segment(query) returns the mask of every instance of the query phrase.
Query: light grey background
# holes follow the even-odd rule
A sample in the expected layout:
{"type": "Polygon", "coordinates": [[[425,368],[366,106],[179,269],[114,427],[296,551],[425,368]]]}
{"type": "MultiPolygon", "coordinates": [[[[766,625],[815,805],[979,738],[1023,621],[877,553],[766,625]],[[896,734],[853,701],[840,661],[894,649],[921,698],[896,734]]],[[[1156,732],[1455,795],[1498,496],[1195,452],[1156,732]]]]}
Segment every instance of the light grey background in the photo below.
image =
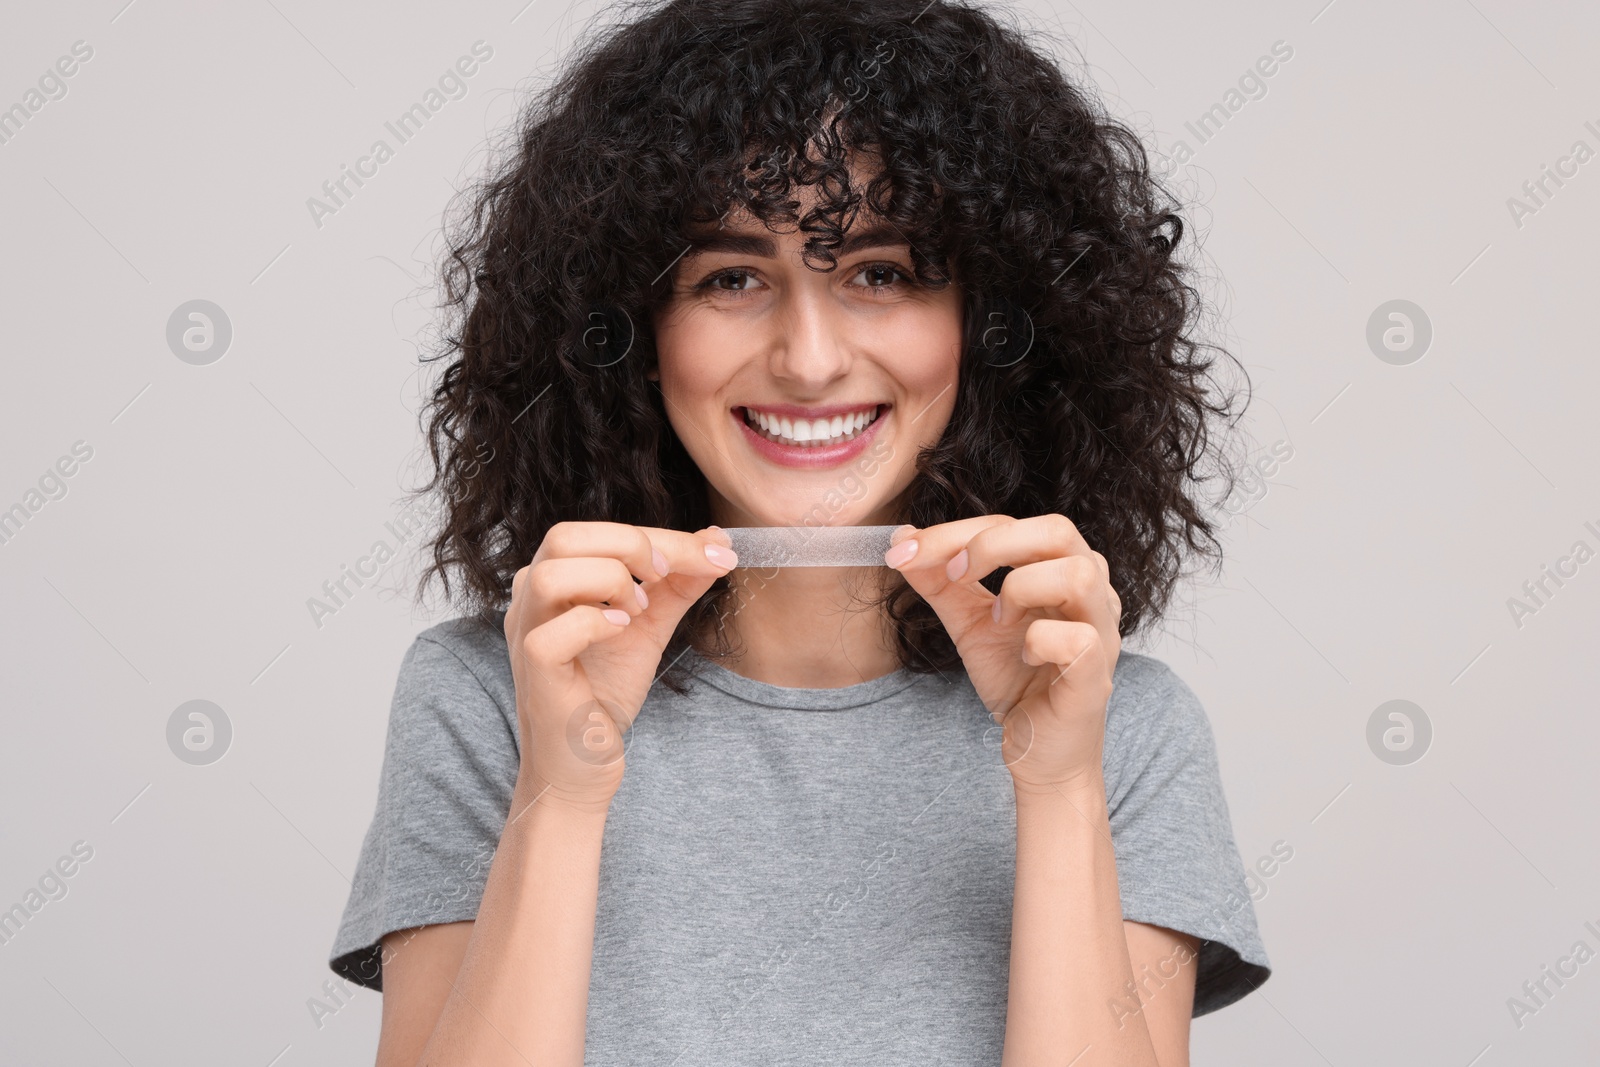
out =
{"type": "MultiPolygon", "coordinates": [[[[0,151],[4,221],[0,508],[12,506],[80,439],[94,454],[0,551],[4,628],[0,775],[0,909],[12,906],[79,840],[94,854],[0,952],[0,1063],[337,1065],[371,1061],[381,1000],[365,990],[318,1025],[308,1004],[331,976],[324,963],[374,800],[389,698],[404,647],[434,617],[406,600],[417,565],[398,560],[318,628],[305,602],[382,539],[420,468],[415,347],[428,323],[427,273],[441,209],[516,110],[514,88],[550,71],[594,7],[549,0],[419,5],[114,1],[9,7],[0,18],[0,106],[10,106],[79,39],[95,53],[0,151]],[[480,38],[494,56],[336,215],[315,226],[306,203],[480,38]],[[178,359],[165,341],[168,316],[195,298],[223,307],[234,333],[224,358],[202,367],[178,359]],[[193,766],[168,749],[168,719],[191,699],[220,705],[234,733],[221,760],[193,766]]],[[[1164,658],[1196,689],[1211,716],[1245,863],[1291,845],[1256,906],[1277,974],[1263,990],[1194,1026],[1195,1064],[1485,1066],[1592,1062],[1600,1043],[1600,961],[1590,961],[1518,1028],[1506,1003],[1581,940],[1600,952],[1600,864],[1596,856],[1598,561],[1589,560],[1519,627],[1507,602],[1580,541],[1600,550],[1594,299],[1600,161],[1592,159],[1518,226],[1507,202],[1580,139],[1600,151],[1600,15],[1589,5],[1477,0],[1122,4],[1035,0],[1029,21],[1077,43],[1110,106],[1166,152],[1278,40],[1294,54],[1175,177],[1190,197],[1220,339],[1247,364],[1257,390],[1248,425],[1253,455],[1289,443],[1263,497],[1229,523],[1227,571],[1192,586],[1160,638],[1135,647],[1164,658]],[[1435,333],[1421,361],[1392,366],[1367,347],[1368,316],[1394,298],[1420,305],[1435,333]],[[1390,699],[1415,701],[1434,728],[1424,759],[1397,767],[1368,749],[1368,717],[1390,699]]]]}

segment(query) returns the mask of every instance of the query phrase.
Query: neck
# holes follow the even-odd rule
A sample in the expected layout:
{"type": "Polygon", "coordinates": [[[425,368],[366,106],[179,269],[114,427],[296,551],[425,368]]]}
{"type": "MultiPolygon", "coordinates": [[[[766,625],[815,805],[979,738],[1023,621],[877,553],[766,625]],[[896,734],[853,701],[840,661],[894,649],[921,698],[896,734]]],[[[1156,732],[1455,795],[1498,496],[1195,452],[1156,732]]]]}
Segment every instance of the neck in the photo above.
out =
{"type": "Polygon", "coordinates": [[[798,567],[764,570],[738,568],[730,573],[731,590],[722,608],[722,624],[735,651],[731,656],[709,658],[745,677],[775,685],[799,688],[840,688],[889,674],[900,665],[886,617],[871,601],[879,594],[880,572],[877,568],[798,567]]]}

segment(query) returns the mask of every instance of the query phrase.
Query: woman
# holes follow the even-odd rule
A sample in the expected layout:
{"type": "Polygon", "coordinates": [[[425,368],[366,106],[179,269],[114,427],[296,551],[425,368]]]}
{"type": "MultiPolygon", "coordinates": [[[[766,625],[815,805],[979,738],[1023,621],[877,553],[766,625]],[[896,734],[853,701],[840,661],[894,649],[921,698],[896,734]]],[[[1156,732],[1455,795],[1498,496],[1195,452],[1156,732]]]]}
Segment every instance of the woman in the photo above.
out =
{"type": "Polygon", "coordinates": [[[1186,1065],[1190,1017],[1230,1004],[1268,977],[1203,708],[1175,673],[1120,641],[1162,613],[1186,552],[1216,545],[1195,490],[1218,416],[1200,346],[1185,333],[1196,304],[1173,257],[1182,222],[1161,208],[1141,145],[1022,39],[981,10],[939,0],[679,0],[647,9],[591,46],[523,120],[514,149],[457,224],[445,280],[454,316],[428,430],[445,515],[430,570],[475,610],[422,632],[400,667],[378,804],[330,963],[339,974],[384,993],[379,1064],[1040,1063],[1186,1065]],[[723,527],[900,525],[882,567],[741,569],[723,527]]]}

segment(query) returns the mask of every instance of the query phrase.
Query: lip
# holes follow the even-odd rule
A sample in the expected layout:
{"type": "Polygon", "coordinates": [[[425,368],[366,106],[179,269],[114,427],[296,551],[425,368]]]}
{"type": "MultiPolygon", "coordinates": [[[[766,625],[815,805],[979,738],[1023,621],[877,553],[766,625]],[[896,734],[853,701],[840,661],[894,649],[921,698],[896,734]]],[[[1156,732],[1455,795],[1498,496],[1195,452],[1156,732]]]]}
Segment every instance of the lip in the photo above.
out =
{"type": "MultiPolygon", "coordinates": [[[[805,407],[788,404],[762,405],[758,404],[752,406],[757,410],[764,413],[810,420],[854,413],[870,408],[885,407],[880,403],[858,402],[853,404],[839,404],[817,407],[805,407]]],[[[736,413],[741,412],[752,405],[739,405],[734,409],[736,413]]]]}
{"type": "MultiPolygon", "coordinates": [[[[879,404],[879,414],[867,428],[853,439],[828,446],[790,446],[771,441],[761,435],[745,421],[743,405],[730,410],[730,416],[736,423],[748,444],[760,455],[778,465],[792,468],[809,469],[833,467],[853,459],[865,450],[893,409],[893,404],[879,404]]],[[[806,409],[790,405],[763,406],[756,409],[765,413],[804,418],[820,418],[863,410],[868,405],[856,404],[806,409]]]]}

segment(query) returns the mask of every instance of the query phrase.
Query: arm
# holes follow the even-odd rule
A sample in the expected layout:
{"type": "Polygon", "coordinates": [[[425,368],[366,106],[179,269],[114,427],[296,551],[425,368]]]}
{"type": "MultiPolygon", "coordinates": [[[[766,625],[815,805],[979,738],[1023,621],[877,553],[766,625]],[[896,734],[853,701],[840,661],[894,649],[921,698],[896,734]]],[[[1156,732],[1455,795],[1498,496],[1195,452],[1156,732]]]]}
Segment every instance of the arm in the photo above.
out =
{"type": "MultiPolygon", "coordinates": [[[[1121,650],[1121,600],[1110,580],[1110,566],[1064,515],[1050,514],[1019,519],[1001,515],[981,516],[923,528],[897,527],[884,560],[932,605],[956,646],[976,693],[1004,729],[1001,751],[1016,786],[1017,838],[1010,986],[1003,1062],[1012,1067],[1059,1063],[1124,1067],[1186,1067],[1188,1019],[1193,1012],[1199,942],[1187,934],[1123,920],[1105,780],[1107,723],[1121,650]],[[1011,566],[995,596],[981,582],[1000,566],[1011,566]]],[[[1195,890],[1212,899],[1230,889],[1226,816],[1209,729],[1196,699],[1179,681],[1159,696],[1165,707],[1146,716],[1143,743],[1121,731],[1117,762],[1133,764],[1118,800],[1122,831],[1166,842],[1169,868],[1196,880],[1195,890]],[[1185,790],[1208,802],[1216,818],[1198,832],[1171,801],[1141,807],[1129,797],[1172,797],[1185,790]],[[1201,863],[1207,831],[1213,839],[1213,857],[1201,863]]],[[[1250,963],[1257,984],[1270,973],[1262,963],[1250,963]]],[[[1239,995],[1232,990],[1212,990],[1212,1003],[1239,995]]]]}
{"type": "Polygon", "coordinates": [[[1197,942],[1190,936],[1123,920],[1103,779],[1094,779],[1076,791],[1017,789],[1017,851],[1009,998],[1003,1065],[1072,1063],[1074,1067],[1188,1067],[1188,1027],[1192,1004],[1197,942]]]}
{"type": "Polygon", "coordinates": [[[1190,1025],[1193,1011],[1200,941],[1196,937],[1164,927],[1125,920],[1123,924],[1137,988],[1111,1008],[1120,1021],[1130,1012],[1143,1011],[1161,1067],[1188,1067],[1190,1025]]]}
{"type": "Polygon", "coordinates": [[[383,937],[381,944],[384,984],[381,1027],[375,1067],[415,1067],[450,994],[475,926],[471,920],[441,923],[395,931],[383,937]]]}
{"type": "Polygon", "coordinates": [[[476,921],[421,928],[415,936],[402,932],[387,938],[403,943],[385,965],[384,1015],[377,1067],[404,1067],[472,1064],[476,1067],[582,1065],[604,813],[531,801],[535,796],[520,778],[507,824],[489,872],[476,921]]]}
{"type": "Polygon", "coordinates": [[[605,819],[624,770],[622,733],[641,709],[668,639],[687,608],[737,562],[720,530],[711,539],[676,531],[605,522],[562,523],[551,526],[532,562],[515,574],[504,626],[517,706],[520,764],[506,818],[473,923],[442,929],[398,932],[385,939],[385,1013],[379,1067],[471,1065],[475,1067],[582,1067],[605,819]],[[387,959],[390,939],[400,942],[393,962],[387,959]]]}

